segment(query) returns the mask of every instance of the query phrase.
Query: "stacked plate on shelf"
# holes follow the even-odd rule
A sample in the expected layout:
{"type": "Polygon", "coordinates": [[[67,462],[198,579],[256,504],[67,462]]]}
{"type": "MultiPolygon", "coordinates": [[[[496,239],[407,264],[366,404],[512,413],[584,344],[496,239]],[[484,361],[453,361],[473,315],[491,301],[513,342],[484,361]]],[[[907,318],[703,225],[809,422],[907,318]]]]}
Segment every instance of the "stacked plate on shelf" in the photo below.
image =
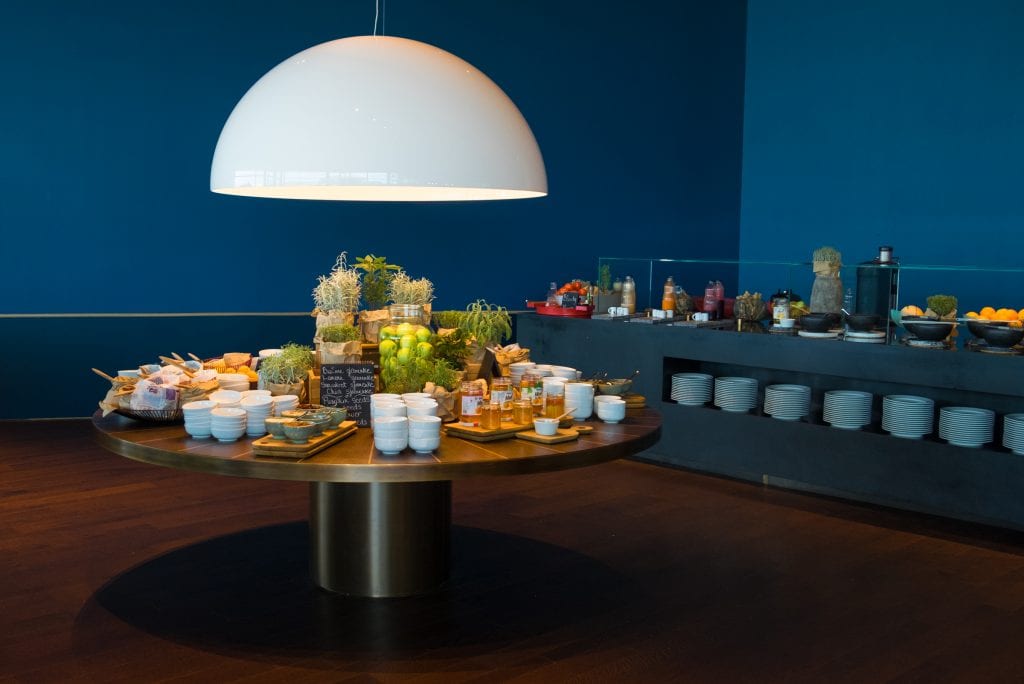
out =
{"type": "Polygon", "coordinates": [[[757,403],[758,381],[753,378],[729,376],[715,378],[714,391],[714,405],[725,411],[744,413],[756,407],[757,403]]]}
{"type": "Polygon", "coordinates": [[[978,448],[994,440],[994,422],[995,414],[992,410],[970,407],[961,407],[953,406],[940,408],[939,436],[950,444],[963,447],[978,448]]]}
{"type": "Polygon", "coordinates": [[[1009,414],[1004,417],[1003,446],[1010,449],[1015,455],[1024,455],[1024,413],[1009,414]]]}
{"type": "Polygon", "coordinates": [[[809,413],[811,392],[809,386],[794,384],[777,384],[767,386],[765,390],[764,411],[775,419],[791,421],[798,420],[809,413]]]}
{"type": "Polygon", "coordinates": [[[515,362],[510,364],[510,378],[514,387],[519,387],[523,375],[532,372],[536,365],[534,362],[515,362]]]}
{"type": "Polygon", "coordinates": [[[713,376],[701,373],[684,373],[673,374],[670,398],[680,404],[690,406],[702,406],[712,399],[713,389],[713,376]]]}
{"type": "Polygon", "coordinates": [[[908,439],[919,439],[933,431],[934,419],[934,402],[929,398],[911,395],[888,395],[883,398],[883,409],[882,428],[893,436],[908,439]]]}
{"type": "Polygon", "coordinates": [[[847,390],[832,390],[824,393],[823,420],[835,428],[847,430],[858,430],[871,423],[871,412],[873,395],[867,392],[847,390]]]}

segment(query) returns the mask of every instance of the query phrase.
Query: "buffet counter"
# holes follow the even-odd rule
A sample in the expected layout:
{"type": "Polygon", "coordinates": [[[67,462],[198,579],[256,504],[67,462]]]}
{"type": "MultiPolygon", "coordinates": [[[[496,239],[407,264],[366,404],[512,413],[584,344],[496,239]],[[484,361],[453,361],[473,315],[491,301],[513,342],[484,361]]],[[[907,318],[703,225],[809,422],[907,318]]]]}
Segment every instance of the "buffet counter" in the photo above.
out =
{"type": "Polygon", "coordinates": [[[663,413],[662,440],[639,458],[757,482],[1024,530],[1024,460],[1001,446],[1002,415],[1024,411],[1024,357],[991,355],[964,350],[917,349],[896,345],[878,345],[605,320],[570,320],[526,314],[517,317],[517,341],[536,357],[581,368],[585,374],[608,372],[614,377],[640,370],[632,390],[646,396],[648,405],[663,413]],[[990,409],[997,413],[995,441],[980,449],[952,446],[932,434],[918,441],[893,437],[881,429],[882,395],[909,394],[932,398],[936,409],[952,405],[990,409]],[[672,375],[681,371],[757,378],[759,389],[758,407],[748,413],[732,413],[706,406],[682,406],[670,400],[672,375]],[[836,389],[868,391],[874,395],[871,425],[856,431],[835,429],[822,421],[823,392],[836,389]],[[760,410],[765,386],[778,383],[806,384],[812,391],[810,415],[798,421],[775,420],[760,410]]]}

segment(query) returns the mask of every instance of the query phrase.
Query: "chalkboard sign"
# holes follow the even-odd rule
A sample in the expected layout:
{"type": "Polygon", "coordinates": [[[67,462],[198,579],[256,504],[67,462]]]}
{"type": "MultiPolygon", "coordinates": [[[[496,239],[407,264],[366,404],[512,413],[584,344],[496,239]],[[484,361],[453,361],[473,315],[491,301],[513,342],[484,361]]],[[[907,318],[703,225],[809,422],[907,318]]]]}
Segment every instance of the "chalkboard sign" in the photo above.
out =
{"type": "Polygon", "coordinates": [[[370,416],[369,412],[371,396],[375,392],[374,375],[374,365],[370,363],[358,364],[326,364],[321,367],[321,382],[320,387],[321,403],[325,406],[348,408],[348,420],[355,420],[360,428],[369,426],[370,416]]]}
{"type": "Polygon", "coordinates": [[[565,308],[575,308],[580,302],[580,295],[576,292],[567,292],[562,295],[561,302],[561,306],[565,308]]]}

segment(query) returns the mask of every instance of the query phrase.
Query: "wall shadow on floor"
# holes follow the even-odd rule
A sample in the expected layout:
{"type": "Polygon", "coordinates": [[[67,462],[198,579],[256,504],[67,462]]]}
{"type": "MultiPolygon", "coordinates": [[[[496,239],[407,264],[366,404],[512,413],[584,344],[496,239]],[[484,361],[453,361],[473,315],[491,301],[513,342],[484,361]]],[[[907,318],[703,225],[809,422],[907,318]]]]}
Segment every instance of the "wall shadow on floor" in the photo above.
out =
{"type": "Polygon", "coordinates": [[[145,562],[116,577],[93,594],[75,619],[75,651],[83,656],[103,649],[102,641],[118,641],[137,630],[190,647],[249,659],[330,668],[342,661],[385,658],[393,669],[418,669],[410,661],[473,657],[565,627],[585,635],[589,624],[644,600],[616,573],[598,561],[571,550],[510,534],[457,526],[453,528],[453,572],[451,581],[437,594],[399,599],[367,599],[336,596],[316,588],[307,577],[308,527],[304,521],[235,533],[181,548],[145,562]]]}

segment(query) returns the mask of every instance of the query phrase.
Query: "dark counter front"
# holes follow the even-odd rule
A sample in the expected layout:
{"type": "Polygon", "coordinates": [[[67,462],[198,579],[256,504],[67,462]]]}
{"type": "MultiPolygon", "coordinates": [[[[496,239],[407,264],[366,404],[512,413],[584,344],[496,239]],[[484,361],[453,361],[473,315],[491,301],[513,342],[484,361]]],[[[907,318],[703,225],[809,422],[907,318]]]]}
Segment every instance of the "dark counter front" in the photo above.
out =
{"type": "Polygon", "coordinates": [[[532,359],[575,366],[588,374],[602,370],[616,377],[640,370],[633,389],[647,397],[649,405],[663,413],[662,440],[639,458],[768,484],[1024,530],[1024,459],[1001,446],[1002,415],[1024,411],[1024,357],[1003,357],[962,350],[946,351],[812,339],[599,320],[570,320],[526,314],[518,318],[518,343],[531,349],[532,359]],[[672,374],[685,371],[753,377],[759,380],[758,407],[748,414],[727,413],[712,406],[688,407],[669,401],[672,374]],[[895,393],[928,396],[936,402],[935,432],[919,441],[896,438],[881,430],[881,396],[895,393]],[[997,414],[994,441],[979,450],[953,446],[937,438],[939,408],[954,405],[993,409],[997,414]],[[872,424],[861,431],[838,430],[822,422],[823,392],[834,389],[870,391],[874,396],[872,424]],[[798,422],[775,420],[761,411],[765,385],[794,382],[812,387],[811,415],[798,422]]]}

